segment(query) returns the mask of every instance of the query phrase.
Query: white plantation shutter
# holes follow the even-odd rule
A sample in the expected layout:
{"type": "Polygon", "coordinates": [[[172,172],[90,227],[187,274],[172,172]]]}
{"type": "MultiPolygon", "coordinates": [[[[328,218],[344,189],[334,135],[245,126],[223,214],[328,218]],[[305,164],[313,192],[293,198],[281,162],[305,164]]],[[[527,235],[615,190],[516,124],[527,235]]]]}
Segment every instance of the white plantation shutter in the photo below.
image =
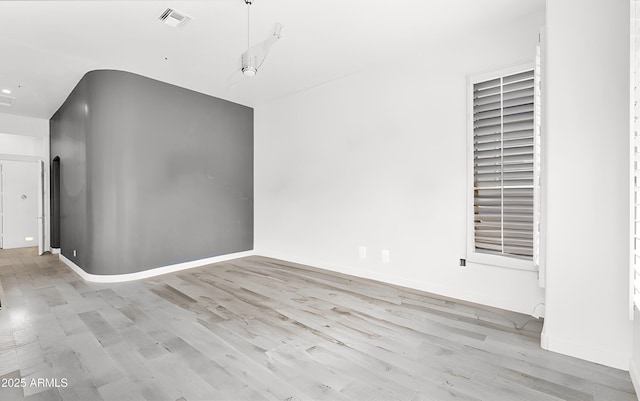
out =
{"type": "Polygon", "coordinates": [[[534,212],[535,189],[538,183],[535,178],[536,160],[536,88],[535,69],[522,71],[473,84],[473,165],[474,187],[473,205],[474,215],[474,246],[476,252],[502,255],[532,260],[534,253],[534,212]]]}
{"type": "Polygon", "coordinates": [[[640,6],[637,0],[631,2],[631,52],[632,106],[631,152],[632,193],[631,200],[631,211],[632,225],[631,232],[632,236],[631,240],[632,279],[633,277],[632,294],[633,303],[640,309],[640,24],[637,23],[640,18],[640,6]]]}
{"type": "Polygon", "coordinates": [[[534,265],[540,269],[541,273],[540,282],[543,287],[545,286],[544,267],[541,267],[541,227],[542,212],[541,203],[541,170],[542,160],[541,156],[542,140],[542,64],[542,46],[541,39],[536,47],[535,72],[534,114],[535,112],[534,125],[534,226],[533,237],[534,241],[533,256],[534,265]]]}

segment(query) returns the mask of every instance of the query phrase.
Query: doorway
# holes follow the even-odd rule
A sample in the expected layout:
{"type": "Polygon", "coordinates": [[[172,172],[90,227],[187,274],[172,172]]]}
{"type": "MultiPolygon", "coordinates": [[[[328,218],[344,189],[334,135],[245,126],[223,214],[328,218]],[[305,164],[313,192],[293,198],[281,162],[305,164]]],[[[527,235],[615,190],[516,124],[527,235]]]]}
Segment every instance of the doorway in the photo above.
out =
{"type": "Polygon", "coordinates": [[[0,160],[0,248],[7,249],[38,246],[40,255],[44,250],[44,228],[43,203],[44,197],[43,178],[43,161],[0,160]]]}

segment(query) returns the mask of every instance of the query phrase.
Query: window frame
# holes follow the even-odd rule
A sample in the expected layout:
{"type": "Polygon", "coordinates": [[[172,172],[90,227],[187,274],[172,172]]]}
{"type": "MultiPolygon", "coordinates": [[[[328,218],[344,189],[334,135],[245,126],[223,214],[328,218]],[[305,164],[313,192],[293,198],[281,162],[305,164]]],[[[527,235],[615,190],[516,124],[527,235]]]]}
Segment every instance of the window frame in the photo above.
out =
{"type": "Polygon", "coordinates": [[[637,32],[640,13],[638,0],[630,0],[630,37],[629,48],[630,54],[629,83],[629,181],[629,296],[629,319],[634,321],[636,309],[640,311],[640,265],[636,249],[639,240],[637,222],[638,212],[637,199],[640,195],[640,188],[636,181],[639,174],[636,166],[638,157],[636,150],[639,144],[635,134],[638,130],[640,114],[638,110],[640,106],[638,102],[638,86],[640,71],[637,65],[640,50],[636,50],[640,37],[637,32]]]}
{"type": "MultiPolygon", "coordinates": [[[[533,256],[531,260],[521,259],[517,257],[478,252],[475,249],[474,199],[474,184],[475,180],[474,167],[474,133],[473,120],[474,105],[473,107],[474,84],[522,72],[533,70],[535,76],[536,66],[535,61],[515,65],[514,66],[481,74],[471,75],[467,77],[467,195],[467,262],[499,267],[521,270],[532,271],[539,271],[539,266],[535,263],[536,255],[533,256]]],[[[539,189],[535,189],[534,185],[534,202],[540,202],[539,189]]],[[[534,112],[534,125],[537,120],[534,112]]],[[[537,151],[540,152],[540,146],[537,151]]],[[[537,249],[538,253],[539,258],[539,249],[537,249]]],[[[534,203],[534,211],[536,206],[534,203]]]]}

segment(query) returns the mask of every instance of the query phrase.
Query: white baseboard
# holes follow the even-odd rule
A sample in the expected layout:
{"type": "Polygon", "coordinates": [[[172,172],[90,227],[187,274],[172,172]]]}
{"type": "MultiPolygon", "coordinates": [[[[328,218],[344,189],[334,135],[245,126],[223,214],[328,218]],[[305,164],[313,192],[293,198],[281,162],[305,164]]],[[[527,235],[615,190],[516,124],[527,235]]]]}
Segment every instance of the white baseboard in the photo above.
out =
{"type": "Polygon", "coordinates": [[[611,367],[626,371],[630,370],[629,354],[618,352],[618,353],[607,350],[596,348],[574,341],[556,337],[548,334],[544,327],[541,339],[541,347],[546,350],[570,356],[611,367]]]}
{"type": "Polygon", "coordinates": [[[437,291],[433,291],[422,289],[420,284],[413,280],[409,280],[398,277],[392,277],[382,273],[341,265],[317,261],[290,255],[285,255],[261,252],[256,252],[256,255],[260,256],[289,262],[344,274],[378,281],[400,286],[410,288],[422,290],[426,292],[437,293],[437,291]]]}
{"type": "Polygon", "coordinates": [[[60,254],[60,248],[51,248],[51,253],[54,254],[60,254]]]}
{"type": "Polygon", "coordinates": [[[545,329],[545,325],[543,322],[543,327],[541,333],[540,344],[542,349],[547,350],[549,349],[549,340],[545,329]]]}
{"type": "Polygon", "coordinates": [[[201,266],[254,255],[254,250],[242,252],[218,256],[155,268],[138,272],[110,275],[99,275],[88,273],[63,255],[59,253],[59,259],[87,282],[107,283],[124,282],[143,279],[170,273],[201,266]]]}
{"type": "Polygon", "coordinates": [[[378,281],[390,284],[418,290],[442,296],[511,311],[530,315],[533,313],[533,309],[524,310],[516,308],[500,299],[481,294],[471,294],[454,288],[441,286],[426,282],[413,280],[388,274],[363,269],[302,258],[292,255],[277,254],[266,252],[261,252],[258,248],[256,255],[272,258],[326,270],[378,281]]]}
{"type": "Polygon", "coordinates": [[[638,367],[633,359],[630,362],[629,371],[632,382],[632,383],[637,394],[640,394],[640,372],[638,369],[638,367]]]}

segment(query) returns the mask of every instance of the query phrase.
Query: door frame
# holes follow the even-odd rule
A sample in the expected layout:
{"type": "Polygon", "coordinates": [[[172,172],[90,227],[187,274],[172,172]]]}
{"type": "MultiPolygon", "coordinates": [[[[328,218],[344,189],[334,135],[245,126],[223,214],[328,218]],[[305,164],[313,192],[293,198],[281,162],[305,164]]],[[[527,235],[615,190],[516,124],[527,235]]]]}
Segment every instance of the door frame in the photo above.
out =
{"type": "MultiPolygon", "coordinates": [[[[33,162],[38,164],[38,210],[36,218],[38,219],[38,251],[41,256],[46,251],[51,250],[47,246],[46,241],[49,237],[45,229],[48,218],[46,211],[46,196],[47,192],[46,167],[45,159],[41,157],[5,154],[0,154],[0,164],[4,161],[14,161],[33,162]]],[[[0,200],[0,205],[4,214],[4,204],[0,200]]],[[[0,247],[4,246],[0,238],[0,247]]],[[[2,231],[2,227],[0,227],[0,234],[2,231]]]]}

